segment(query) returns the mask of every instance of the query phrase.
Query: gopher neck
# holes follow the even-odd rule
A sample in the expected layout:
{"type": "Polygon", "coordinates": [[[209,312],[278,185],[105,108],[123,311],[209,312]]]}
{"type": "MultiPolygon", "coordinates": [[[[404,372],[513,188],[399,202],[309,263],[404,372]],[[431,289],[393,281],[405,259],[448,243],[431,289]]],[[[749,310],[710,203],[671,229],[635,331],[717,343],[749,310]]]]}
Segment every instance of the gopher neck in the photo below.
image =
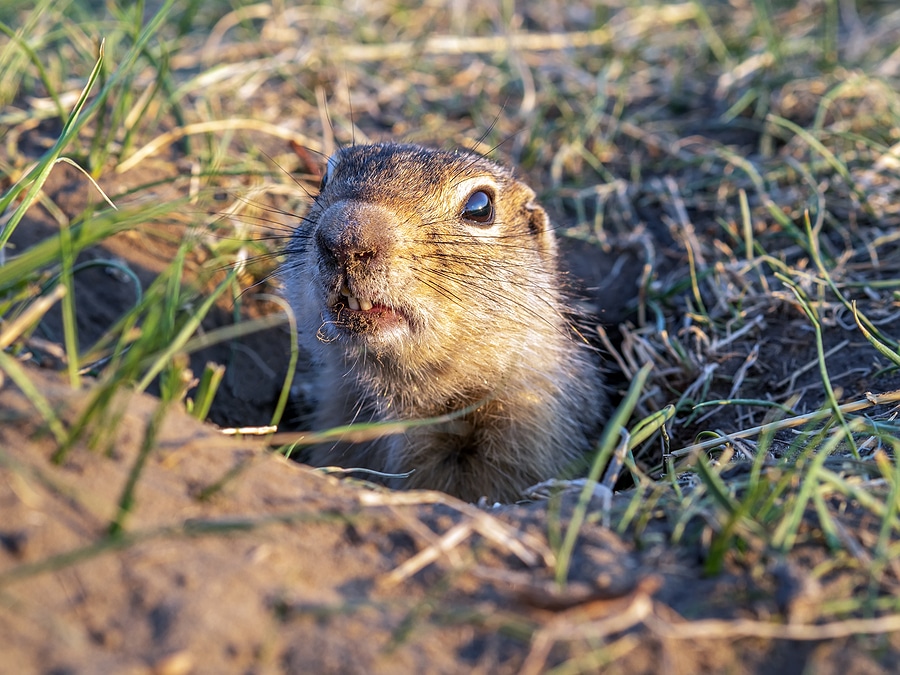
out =
{"type": "Polygon", "coordinates": [[[517,391],[526,386],[516,368],[508,366],[501,371],[495,363],[488,373],[467,361],[464,368],[456,362],[412,369],[393,366],[388,363],[370,363],[364,371],[357,370],[360,392],[369,392],[377,397],[375,403],[387,417],[402,420],[430,418],[468,409],[472,411],[491,405],[497,405],[517,391]]]}

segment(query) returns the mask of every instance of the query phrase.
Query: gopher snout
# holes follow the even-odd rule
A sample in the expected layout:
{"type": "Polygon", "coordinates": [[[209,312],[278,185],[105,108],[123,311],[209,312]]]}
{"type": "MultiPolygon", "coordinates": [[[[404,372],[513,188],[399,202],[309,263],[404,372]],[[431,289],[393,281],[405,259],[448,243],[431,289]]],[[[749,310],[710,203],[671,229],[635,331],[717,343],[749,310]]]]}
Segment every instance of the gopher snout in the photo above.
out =
{"type": "Polygon", "coordinates": [[[384,208],[370,203],[348,200],[336,204],[325,210],[320,219],[316,233],[316,242],[323,261],[333,269],[340,268],[349,272],[362,268],[373,270],[384,266],[394,248],[394,238],[391,233],[396,229],[396,217],[384,208]]]}

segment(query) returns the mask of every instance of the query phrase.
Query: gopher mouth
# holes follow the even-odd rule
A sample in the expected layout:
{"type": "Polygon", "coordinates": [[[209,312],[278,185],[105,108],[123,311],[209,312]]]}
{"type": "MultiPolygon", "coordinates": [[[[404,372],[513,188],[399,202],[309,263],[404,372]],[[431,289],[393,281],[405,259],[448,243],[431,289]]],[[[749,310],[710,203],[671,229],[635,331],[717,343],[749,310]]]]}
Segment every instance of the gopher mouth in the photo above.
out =
{"type": "Polygon", "coordinates": [[[400,311],[367,297],[353,295],[349,288],[345,285],[341,288],[340,296],[331,303],[336,325],[342,328],[355,333],[374,333],[407,324],[406,318],[400,311]]]}
{"type": "Polygon", "coordinates": [[[353,311],[360,311],[367,312],[372,310],[375,306],[371,301],[366,298],[360,298],[352,295],[349,289],[345,286],[341,291],[341,295],[345,298],[348,308],[353,311]]]}

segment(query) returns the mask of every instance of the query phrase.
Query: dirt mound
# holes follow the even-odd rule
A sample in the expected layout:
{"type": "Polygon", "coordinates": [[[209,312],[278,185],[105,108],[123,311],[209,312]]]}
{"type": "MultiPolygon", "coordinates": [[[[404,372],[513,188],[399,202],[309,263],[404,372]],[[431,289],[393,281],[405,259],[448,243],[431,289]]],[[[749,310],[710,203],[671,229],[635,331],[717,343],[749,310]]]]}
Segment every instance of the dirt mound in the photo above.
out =
{"type": "MultiPolygon", "coordinates": [[[[119,402],[120,424],[102,448],[75,445],[58,464],[50,460],[58,446],[28,400],[7,382],[1,391],[0,543],[0,630],[5,672],[537,672],[546,664],[616,664],[616,672],[654,672],[665,662],[667,672],[730,671],[798,672],[804,666],[833,666],[835,653],[856,672],[881,672],[863,647],[868,640],[843,639],[825,644],[770,639],[790,627],[738,618],[786,612],[803,621],[810,606],[828,600],[827,586],[805,582],[805,570],[828,559],[824,548],[799,547],[769,579],[752,578],[736,564],[715,578],[704,578],[698,547],[666,547],[667,527],[659,520],[659,545],[638,549],[597,522],[603,500],[596,499],[575,551],[570,582],[563,590],[551,583],[556,562],[546,534],[564,528],[576,496],[486,511],[431,492],[392,493],[338,481],[266,452],[259,443],[229,439],[174,408],[159,416],[159,400],[140,394],[119,402]],[[141,470],[131,505],[123,509],[123,494],[135,471],[141,470]],[[141,465],[148,432],[156,436],[156,446],[141,465]],[[675,614],[721,621],[685,623],[675,614]]],[[[73,392],[45,372],[30,373],[63,420],[75,418],[92,390],[73,392]]],[[[900,644],[884,640],[885,663],[890,663],[900,644]]],[[[627,507],[627,495],[619,495],[612,508],[627,507]]]]}

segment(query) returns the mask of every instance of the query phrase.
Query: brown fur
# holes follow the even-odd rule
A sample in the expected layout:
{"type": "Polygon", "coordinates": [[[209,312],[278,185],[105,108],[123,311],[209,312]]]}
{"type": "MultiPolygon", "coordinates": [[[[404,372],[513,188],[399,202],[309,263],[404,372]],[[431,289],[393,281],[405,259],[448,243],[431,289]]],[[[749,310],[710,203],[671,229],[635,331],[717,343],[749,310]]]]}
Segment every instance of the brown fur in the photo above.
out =
{"type": "Polygon", "coordinates": [[[466,499],[515,500],[529,485],[560,474],[590,450],[606,405],[599,372],[586,347],[577,341],[567,320],[570,313],[560,288],[556,241],[544,210],[535,203],[533,191],[504,168],[477,155],[389,143],[350,147],[329,160],[328,174],[304,225],[298,227],[287,250],[284,272],[286,291],[298,321],[301,344],[313,354],[316,404],[313,425],[323,429],[354,422],[422,419],[472,407],[476,408],[452,422],[409,429],[406,433],[360,444],[341,443],[312,448],[303,459],[311,464],[369,468],[392,473],[414,471],[409,478],[388,480],[391,486],[439,489],[466,499]],[[493,197],[494,218],[487,224],[464,217],[468,197],[480,191],[493,197]],[[360,298],[364,302],[358,312],[350,308],[360,298]]]}

